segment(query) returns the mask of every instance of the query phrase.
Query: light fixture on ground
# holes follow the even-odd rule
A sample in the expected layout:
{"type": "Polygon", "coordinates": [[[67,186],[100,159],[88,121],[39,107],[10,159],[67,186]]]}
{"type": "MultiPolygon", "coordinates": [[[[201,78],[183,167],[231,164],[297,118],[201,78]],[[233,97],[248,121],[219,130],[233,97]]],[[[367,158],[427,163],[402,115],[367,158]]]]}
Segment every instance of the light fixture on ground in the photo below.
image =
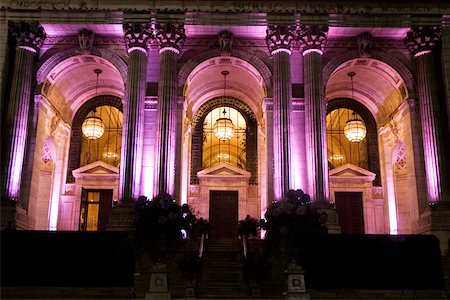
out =
{"type": "MultiPolygon", "coordinates": [[[[231,119],[226,117],[227,112],[224,106],[222,113],[223,117],[217,119],[213,127],[213,131],[215,136],[220,140],[222,141],[226,141],[233,137],[234,135],[234,127],[233,123],[231,119]]],[[[224,70],[220,73],[224,76],[224,98],[225,100],[226,92],[226,76],[229,75],[229,71],[224,70]]]]}
{"type": "MultiPolygon", "coordinates": [[[[105,126],[102,121],[103,120],[99,117],[95,116],[96,110],[92,110],[92,115],[86,117],[82,125],[82,131],[85,136],[89,139],[94,140],[94,139],[98,139],[103,135],[105,130],[105,126]]],[[[97,77],[95,95],[97,95],[98,81],[99,74],[101,74],[103,70],[98,69],[94,69],[94,73],[95,73],[97,77]]]]}
{"type": "MultiPolygon", "coordinates": [[[[344,127],[344,134],[347,139],[351,142],[358,142],[362,141],[365,137],[367,132],[366,127],[364,123],[361,119],[357,118],[357,116],[356,112],[352,112],[353,118],[347,121],[345,126],[344,127]]],[[[350,72],[347,74],[351,79],[351,83],[352,99],[354,99],[353,90],[353,77],[357,74],[354,72],[350,72]]]]}

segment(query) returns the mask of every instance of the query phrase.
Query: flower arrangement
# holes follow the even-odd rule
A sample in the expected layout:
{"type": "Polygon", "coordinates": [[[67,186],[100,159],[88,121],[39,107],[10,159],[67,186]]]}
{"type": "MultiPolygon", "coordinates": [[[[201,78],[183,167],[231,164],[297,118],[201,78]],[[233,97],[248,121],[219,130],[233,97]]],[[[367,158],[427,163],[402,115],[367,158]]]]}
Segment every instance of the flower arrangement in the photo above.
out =
{"type": "Polygon", "coordinates": [[[151,200],[143,196],[139,197],[134,206],[133,217],[135,228],[133,235],[133,239],[136,247],[139,252],[144,251],[152,255],[154,259],[158,261],[167,255],[172,254],[184,244],[184,239],[188,237],[194,238],[201,234],[203,230],[207,230],[207,222],[202,219],[197,219],[190,206],[186,204],[180,205],[176,203],[171,195],[163,193],[151,200]]]}
{"type": "Polygon", "coordinates": [[[253,237],[255,238],[259,237],[260,227],[260,221],[254,218],[249,215],[247,215],[245,219],[239,221],[238,224],[238,230],[239,236],[247,238],[253,237]]]}
{"type": "Polygon", "coordinates": [[[309,195],[299,189],[297,190],[289,190],[286,194],[284,200],[272,203],[268,208],[265,214],[265,222],[261,225],[266,232],[266,243],[270,246],[277,246],[281,245],[290,248],[298,248],[299,243],[301,238],[325,234],[329,231],[325,225],[327,220],[327,216],[325,212],[320,212],[313,206],[309,195]]]}

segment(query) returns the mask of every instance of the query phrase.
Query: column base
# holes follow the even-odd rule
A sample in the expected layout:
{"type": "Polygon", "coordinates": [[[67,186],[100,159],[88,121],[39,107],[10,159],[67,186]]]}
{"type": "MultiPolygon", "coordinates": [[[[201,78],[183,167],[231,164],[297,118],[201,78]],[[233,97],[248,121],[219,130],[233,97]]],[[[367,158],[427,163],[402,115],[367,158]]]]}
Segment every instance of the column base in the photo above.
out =
{"type": "Polygon", "coordinates": [[[16,203],[12,201],[6,199],[2,199],[0,207],[1,211],[1,218],[0,222],[1,230],[7,229],[8,230],[15,230],[16,228],[16,203]]]}
{"type": "Polygon", "coordinates": [[[133,203],[129,201],[120,202],[118,206],[112,208],[110,213],[109,220],[107,227],[107,231],[128,231],[132,230],[134,226],[132,218],[133,203]]]}
{"type": "Polygon", "coordinates": [[[340,234],[341,232],[341,228],[338,222],[338,216],[335,209],[331,207],[329,203],[325,202],[322,202],[317,205],[318,212],[325,212],[327,215],[327,220],[326,225],[328,229],[328,233],[333,234],[340,234]]]}
{"type": "Polygon", "coordinates": [[[441,253],[445,255],[449,251],[450,243],[450,234],[449,236],[450,228],[450,203],[444,203],[440,202],[437,207],[431,209],[431,233],[435,235],[439,239],[440,245],[441,253]]]}

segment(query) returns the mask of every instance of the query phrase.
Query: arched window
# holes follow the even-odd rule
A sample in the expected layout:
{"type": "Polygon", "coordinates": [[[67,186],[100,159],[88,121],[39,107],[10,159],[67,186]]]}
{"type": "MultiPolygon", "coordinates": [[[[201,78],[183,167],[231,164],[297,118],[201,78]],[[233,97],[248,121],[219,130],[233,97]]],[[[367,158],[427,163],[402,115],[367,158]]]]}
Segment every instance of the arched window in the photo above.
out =
{"type": "Polygon", "coordinates": [[[332,169],[348,163],[359,166],[365,169],[368,169],[367,142],[366,137],[359,141],[349,140],[344,131],[348,122],[356,119],[362,122],[361,124],[365,127],[363,120],[353,111],[347,108],[338,108],[331,111],[326,117],[327,131],[327,146],[329,167],[332,169]]]}
{"type": "Polygon", "coordinates": [[[205,118],[203,126],[203,141],[202,162],[203,168],[207,168],[212,167],[221,163],[228,163],[243,169],[246,169],[246,122],[240,112],[233,108],[229,107],[218,107],[209,112],[205,118]],[[218,135],[217,129],[225,131],[224,126],[229,126],[226,129],[229,135],[222,138],[218,135]],[[229,122],[224,125],[218,123],[225,119],[229,122]],[[218,128],[218,125],[224,127],[218,128]]]}
{"type": "Polygon", "coordinates": [[[93,162],[101,160],[116,167],[119,167],[120,162],[123,114],[115,107],[107,105],[97,107],[90,112],[88,114],[84,120],[82,127],[83,134],[81,144],[80,166],[86,165],[93,162]],[[98,132],[99,137],[95,137],[96,130],[95,126],[103,128],[102,132],[98,132]],[[89,120],[93,118],[100,124],[90,124],[85,120],[89,120]],[[93,128],[87,128],[87,135],[84,129],[89,126],[93,128]]]}

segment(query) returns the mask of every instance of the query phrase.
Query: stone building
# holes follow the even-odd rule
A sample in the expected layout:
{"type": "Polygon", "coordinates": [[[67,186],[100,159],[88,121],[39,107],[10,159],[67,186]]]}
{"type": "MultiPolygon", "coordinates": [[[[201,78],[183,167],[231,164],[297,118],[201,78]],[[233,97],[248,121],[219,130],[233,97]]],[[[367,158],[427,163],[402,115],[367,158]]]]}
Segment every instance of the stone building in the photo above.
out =
{"type": "MultiPolygon", "coordinates": [[[[172,194],[178,202],[191,204],[200,214],[225,228],[248,215],[261,217],[269,203],[281,199],[288,189],[303,189],[323,208],[330,211],[330,227],[334,232],[378,234],[436,234],[440,239],[443,252],[447,249],[450,230],[450,121],[450,5],[449,1],[368,2],[340,1],[332,4],[326,1],[111,1],[11,1],[2,2],[0,10],[1,127],[2,145],[2,225],[28,230],[118,230],[123,213],[129,211],[130,199],[143,195],[150,198],[161,192],[172,194]]],[[[216,234],[225,237],[233,233],[225,231],[216,234]]]]}

